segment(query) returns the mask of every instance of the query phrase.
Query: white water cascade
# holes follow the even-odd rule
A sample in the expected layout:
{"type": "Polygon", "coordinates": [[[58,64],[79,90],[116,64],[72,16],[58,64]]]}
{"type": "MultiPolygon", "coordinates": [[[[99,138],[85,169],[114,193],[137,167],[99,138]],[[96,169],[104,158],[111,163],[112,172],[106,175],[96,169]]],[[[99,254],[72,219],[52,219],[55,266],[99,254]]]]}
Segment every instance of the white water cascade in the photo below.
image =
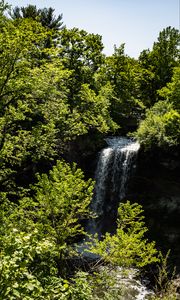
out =
{"type": "MultiPolygon", "coordinates": [[[[110,229],[109,225],[112,221],[112,214],[114,213],[116,219],[116,211],[119,203],[126,195],[128,182],[136,163],[137,154],[140,147],[139,143],[126,138],[118,137],[114,137],[108,138],[106,140],[108,146],[101,151],[98,162],[95,176],[96,182],[95,189],[95,193],[91,208],[98,217],[89,221],[86,229],[90,234],[98,233],[100,238],[103,230],[110,229]],[[107,224],[107,220],[109,220],[109,224],[107,224]],[[114,206],[114,212],[112,212],[114,206]]],[[[117,289],[122,288],[122,300],[146,300],[154,294],[146,288],[145,284],[141,283],[136,277],[138,270],[132,269],[130,268],[126,270],[120,267],[116,270],[116,274],[112,274],[117,281],[117,289]]],[[[79,248],[79,252],[83,252],[84,257],[98,259],[99,257],[89,252],[86,253],[87,245],[82,243],[79,248]]],[[[107,272],[109,272],[108,267],[105,266],[107,272]]]]}
{"type": "Polygon", "coordinates": [[[96,183],[94,197],[92,204],[92,209],[98,217],[88,224],[88,230],[92,233],[96,232],[100,233],[104,222],[107,223],[111,215],[115,214],[118,204],[125,196],[129,177],[135,165],[137,154],[140,147],[139,143],[123,137],[114,137],[110,138],[105,139],[109,147],[103,149],[100,154],[95,177],[96,183]]]}

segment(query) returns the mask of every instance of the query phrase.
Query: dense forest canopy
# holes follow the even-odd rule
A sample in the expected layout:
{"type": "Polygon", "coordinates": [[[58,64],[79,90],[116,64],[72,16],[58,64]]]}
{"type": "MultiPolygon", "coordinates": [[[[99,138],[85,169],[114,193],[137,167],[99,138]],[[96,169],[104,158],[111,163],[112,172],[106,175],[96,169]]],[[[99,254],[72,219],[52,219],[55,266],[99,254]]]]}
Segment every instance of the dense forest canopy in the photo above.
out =
{"type": "MultiPolygon", "coordinates": [[[[89,33],[79,28],[66,29],[62,15],[56,16],[53,8],[38,9],[33,5],[12,8],[4,1],[0,1],[0,198],[0,252],[0,299],[113,299],[119,295],[110,295],[105,288],[106,282],[98,274],[90,274],[69,269],[67,260],[75,256],[74,243],[80,240],[84,234],[83,224],[90,214],[89,207],[93,192],[94,181],[85,178],[82,171],[68,158],[74,156],[75,146],[80,152],[75,154],[85,158],[99,149],[105,135],[128,135],[137,138],[146,151],[154,147],[165,148],[177,147],[180,142],[180,35],[178,29],[167,27],[161,31],[151,50],[147,49],[142,51],[138,59],[131,58],[125,54],[125,45],[116,46],[111,56],[104,56],[101,35],[89,33]],[[103,295],[95,294],[96,279],[105,290],[103,295]]],[[[93,251],[101,255],[109,247],[120,247],[132,240],[135,253],[127,247],[127,258],[122,250],[115,256],[111,254],[104,256],[105,261],[118,264],[143,266],[158,260],[154,243],[148,243],[144,237],[146,229],[141,217],[141,207],[127,204],[123,207],[134,225],[135,231],[121,227],[121,221],[117,226],[117,232],[112,238],[108,234],[93,251]]],[[[122,207],[118,211],[122,217],[122,207]]]]}

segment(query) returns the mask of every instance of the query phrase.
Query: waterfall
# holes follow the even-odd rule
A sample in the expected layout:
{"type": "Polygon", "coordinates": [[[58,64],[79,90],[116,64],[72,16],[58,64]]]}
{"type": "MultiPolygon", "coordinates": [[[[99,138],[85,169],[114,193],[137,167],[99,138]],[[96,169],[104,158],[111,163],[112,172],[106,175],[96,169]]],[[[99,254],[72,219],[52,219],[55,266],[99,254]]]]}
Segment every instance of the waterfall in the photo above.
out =
{"type": "MultiPolygon", "coordinates": [[[[104,148],[100,153],[95,176],[96,181],[94,197],[91,208],[96,214],[97,218],[90,220],[86,229],[90,234],[98,233],[99,237],[101,237],[102,232],[111,227],[107,226],[107,220],[112,224],[112,212],[115,206],[116,212],[119,203],[126,195],[128,181],[132,172],[135,167],[137,154],[140,147],[139,143],[133,141],[129,139],[120,137],[106,138],[106,140],[108,147],[104,148]]],[[[145,280],[142,284],[136,277],[138,270],[130,268],[127,269],[118,267],[116,271],[118,273],[111,273],[117,281],[117,285],[116,288],[120,288],[122,293],[122,299],[131,300],[144,300],[153,295],[153,292],[148,290],[145,285],[145,280]]],[[[99,259],[99,257],[90,252],[85,252],[88,248],[87,244],[82,243],[79,247],[79,252],[83,253],[84,256],[92,259],[99,259]]],[[[107,265],[103,270],[107,270],[108,274],[111,272],[107,265]]],[[[114,220],[116,220],[116,213],[114,213],[114,220]]]]}
{"type": "Polygon", "coordinates": [[[94,196],[91,209],[96,213],[97,219],[92,220],[88,225],[88,230],[92,233],[101,232],[101,227],[108,227],[110,222],[117,209],[118,203],[125,197],[127,188],[128,181],[132,171],[135,166],[136,159],[138,151],[140,146],[139,143],[123,137],[113,137],[111,138],[107,138],[106,140],[108,147],[107,147],[101,151],[98,162],[95,177],[96,182],[94,196]]]}

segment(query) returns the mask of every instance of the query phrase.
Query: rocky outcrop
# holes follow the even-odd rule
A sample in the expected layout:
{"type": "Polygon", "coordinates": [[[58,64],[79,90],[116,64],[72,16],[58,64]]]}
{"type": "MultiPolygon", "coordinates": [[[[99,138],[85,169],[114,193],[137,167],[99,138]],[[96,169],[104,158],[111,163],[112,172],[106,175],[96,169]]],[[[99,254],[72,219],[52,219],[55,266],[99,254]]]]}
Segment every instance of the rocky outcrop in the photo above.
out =
{"type": "Polygon", "coordinates": [[[175,260],[173,261],[177,266],[180,272],[180,260],[179,256],[180,250],[180,153],[178,147],[167,151],[159,150],[149,152],[151,153],[140,151],[138,159],[136,172],[131,179],[126,197],[132,201],[139,203],[144,207],[147,225],[150,230],[150,238],[151,238],[157,241],[157,246],[165,252],[169,249],[171,249],[171,257],[175,260]]]}

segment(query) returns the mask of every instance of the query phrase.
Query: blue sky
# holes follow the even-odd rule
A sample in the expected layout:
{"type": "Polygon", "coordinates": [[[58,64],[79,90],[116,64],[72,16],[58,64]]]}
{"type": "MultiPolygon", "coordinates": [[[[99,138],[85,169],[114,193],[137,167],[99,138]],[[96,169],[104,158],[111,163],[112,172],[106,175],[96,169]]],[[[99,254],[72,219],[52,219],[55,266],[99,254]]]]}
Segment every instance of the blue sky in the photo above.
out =
{"type": "Polygon", "coordinates": [[[101,35],[103,41],[105,54],[110,55],[113,53],[113,48],[115,44],[118,46],[123,43],[125,43],[125,52],[132,57],[138,57],[138,56],[142,50],[152,47],[154,41],[156,41],[160,31],[168,26],[179,28],[180,20],[180,0],[10,0],[7,2],[13,6],[25,6],[29,3],[41,8],[46,7],[54,7],[56,15],[62,13],[64,23],[68,28],[77,27],[81,29],[84,29],[90,33],[97,33],[101,35]]]}

